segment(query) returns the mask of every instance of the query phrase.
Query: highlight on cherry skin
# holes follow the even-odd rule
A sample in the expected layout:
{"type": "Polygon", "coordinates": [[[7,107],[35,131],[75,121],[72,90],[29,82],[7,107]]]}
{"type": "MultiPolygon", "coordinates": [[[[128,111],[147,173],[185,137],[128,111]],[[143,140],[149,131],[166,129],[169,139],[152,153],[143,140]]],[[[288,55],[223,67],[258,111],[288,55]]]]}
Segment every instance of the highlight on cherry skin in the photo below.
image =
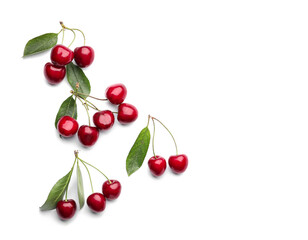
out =
{"type": "Polygon", "coordinates": [[[66,74],[66,68],[63,66],[57,66],[52,63],[49,62],[45,64],[44,69],[44,75],[49,84],[54,85],[59,84],[64,78],[66,74]]]}
{"type": "Polygon", "coordinates": [[[95,56],[93,48],[89,46],[82,46],[80,47],[76,47],[74,51],[74,59],[76,63],[79,67],[84,68],[90,66],[94,60],[94,56],[95,56]]]}
{"type": "Polygon", "coordinates": [[[121,192],[121,185],[119,181],[115,180],[108,180],[104,182],[102,187],[102,191],[106,199],[111,200],[117,199],[119,196],[121,192]]]}
{"type": "Polygon", "coordinates": [[[75,214],[76,210],[76,202],[72,199],[69,199],[65,200],[61,200],[57,203],[56,210],[57,213],[60,219],[65,220],[71,219],[75,214]]]}
{"type": "Polygon", "coordinates": [[[71,137],[77,133],[79,125],[77,121],[73,118],[69,116],[64,116],[60,118],[58,122],[57,127],[59,134],[64,137],[71,137]]]}
{"type": "Polygon", "coordinates": [[[99,136],[99,130],[95,127],[90,126],[86,125],[83,125],[79,128],[78,133],[78,138],[81,143],[85,146],[88,147],[93,146],[96,142],[99,136]]]}
{"type": "Polygon", "coordinates": [[[168,163],[170,167],[173,172],[178,174],[182,173],[187,169],[188,163],[188,159],[186,155],[185,154],[181,154],[179,155],[174,155],[169,157],[168,163]]]}
{"type": "Polygon", "coordinates": [[[162,175],[165,172],[167,164],[166,165],[166,160],[162,157],[157,155],[152,157],[151,157],[148,162],[149,169],[153,176],[158,177],[162,175]]]}
{"type": "Polygon", "coordinates": [[[118,106],[118,111],[117,120],[122,124],[127,124],[135,121],[138,117],[138,111],[136,107],[131,104],[125,103],[123,103],[118,106]]]}
{"type": "Polygon", "coordinates": [[[104,211],[104,210],[106,206],[106,200],[103,194],[99,193],[92,193],[92,194],[88,196],[87,200],[87,204],[90,209],[94,212],[98,213],[104,211]]]}
{"type": "Polygon", "coordinates": [[[106,90],[106,97],[110,102],[111,103],[117,105],[123,103],[127,95],[127,90],[124,84],[123,84],[120,83],[109,86],[106,90]]]}
{"type": "Polygon", "coordinates": [[[54,64],[58,66],[64,66],[70,63],[73,59],[74,58],[74,54],[72,50],[65,46],[64,45],[58,44],[52,48],[50,57],[53,64],[54,64]]]}

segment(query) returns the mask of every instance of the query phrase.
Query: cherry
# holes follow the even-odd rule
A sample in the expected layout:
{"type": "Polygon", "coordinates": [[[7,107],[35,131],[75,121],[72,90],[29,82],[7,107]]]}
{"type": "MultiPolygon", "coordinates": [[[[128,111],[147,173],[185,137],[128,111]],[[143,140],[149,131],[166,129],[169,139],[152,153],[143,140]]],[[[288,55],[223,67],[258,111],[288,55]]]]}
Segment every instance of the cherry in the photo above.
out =
{"type": "Polygon", "coordinates": [[[102,191],[105,197],[109,200],[113,200],[118,198],[121,192],[121,185],[119,181],[115,180],[108,180],[104,182],[102,187],[102,191]]]}
{"type": "Polygon", "coordinates": [[[125,99],[127,94],[127,90],[124,84],[118,83],[120,84],[116,84],[109,86],[106,90],[106,98],[113,104],[117,105],[122,103],[125,99]]]}
{"type": "Polygon", "coordinates": [[[138,111],[135,106],[132,105],[127,103],[123,103],[119,105],[118,110],[118,114],[117,118],[120,123],[125,124],[130,123],[136,120],[138,116],[138,111]]]}
{"type": "Polygon", "coordinates": [[[67,220],[73,217],[76,211],[76,203],[73,199],[69,199],[67,200],[61,200],[57,203],[56,210],[59,217],[63,220],[67,220]]]}
{"type": "Polygon", "coordinates": [[[78,133],[78,137],[80,142],[85,146],[90,146],[94,145],[97,140],[99,136],[99,132],[97,128],[95,127],[84,125],[83,125],[79,128],[78,133]]]}
{"type": "Polygon", "coordinates": [[[106,205],[106,200],[103,194],[99,193],[92,193],[87,199],[87,204],[92,211],[97,212],[101,212],[105,209],[106,205]]]}
{"type": "Polygon", "coordinates": [[[54,46],[52,50],[51,51],[51,61],[56,65],[60,66],[64,66],[71,62],[73,60],[74,56],[74,54],[70,49],[63,45],[57,44],[59,45],[54,46]]]}
{"type": "Polygon", "coordinates": [[[94,49],[89,46],[81,46],[83,47],[79,47],[75,48],[74,53],[74,59],[77,65],[82,68],[89,67],[87,66],[91,65],[94,59],[94,49]]]}
{"type": "Polygon", "coordinates": [[[103,111],[97,112],[93,115],[93,121],[96,127],[101,130],[106,130],[112,127],[114,123],[114,116],[112,112],[108,110],[103,111]]]}
{"type": "Polygon", "coordinates": [[[180,154],[182,155],[174,155],[169,157],[168,163],[170,167],[174,173],[183,173],[186,169],[188,165],[188,159],[186,155],[184,154],[180,154]]]}
{"type": "Polygon", "coordinates": [[[49,62],[45,64],[44,69],[44,73],[46,80],[47,78],[48,83],[54,85],[60,83],[64,78],[66,74],[66,68],[62,66],[57,66],[49,62]]]}
{"type": "Polygon", "coordinates": [[[148,162],[148,165],[150,170],[153,175],[157,177],[162,175],[165,172],[166,168],[166,160],[164,158],[157,155],[152,157],[151,157],[148,162]]]}
{"type": "Polygon", "coordinates": [[[64,116],[60,118],[57,125],[58,132],[59,132],[61,136],[66,137],[70,137],[74,135],[78,130],[79,125],[77,121],[73,118],[69,116],[64,116]]]}

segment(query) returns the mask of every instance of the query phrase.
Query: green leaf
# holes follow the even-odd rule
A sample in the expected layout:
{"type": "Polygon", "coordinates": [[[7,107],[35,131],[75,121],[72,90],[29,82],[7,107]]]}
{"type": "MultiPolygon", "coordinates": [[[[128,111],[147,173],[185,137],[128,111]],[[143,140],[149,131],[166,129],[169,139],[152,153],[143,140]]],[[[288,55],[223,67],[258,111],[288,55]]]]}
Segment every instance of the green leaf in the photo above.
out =
{"type": "Polygon", "coordinates": [[[24,49],[23,57],[24,56],[26,56],[38,53],[49,49],[56,45],[58,40],[58,34],[54,33],[47,33],[34,38],[28,41],[24,49]]]}
{"type": "MultiPolygon", "coordinates": [[[[70,63],[66,66],[67,74],[67,79],[69,83],[73,89],[74,91],[76,88],[76,84],[79,83],[78,93],[79,92],[89,96],[91,89],[90,83],[88,79],[81,68],[77,66],[72,63],[70,63]]],[[[81,95],[81,97],[86,98],[86,96],[81,95]]]]}
{"type": "Polygon", "coordinates": [[[57,124],[60,118],[64,116],[70,116],[75,119],[77,119],[77,105],[75,99],[72,97],[74,96],[71,96],[67,98],[61,105],[56,116],[55,122],[55,126],[57,129],[57,124]]]}
{"type": "Polygon", "coordinates": [[[50,191],[46,201],[45,202],[40,208],[41,211],[51,210],[55,208],[56,208],[57,202],[63,199],[64,194],[70,180],[71,174],[72,173],[70,170],[70,172],[59,180],[57,182],[50,191]]]}
{"type": "Polygon", "coordinates": [[[128,176],[129,176],[136,171],[142,166],[144,160],[147,153],[150,141],[150,132],[148,128],[149,127],[145,127],[139,134],[127,157],[126,162],[126,169],[128,176]]]}
{"type": "Polygon", "coordinates": [[[82,176],[79,165],[79,160],[77,163],[77,185],[78,197],[79,201],[80,209],[84,206],[85,201],[84,192],[83,181],[82,176]]]}

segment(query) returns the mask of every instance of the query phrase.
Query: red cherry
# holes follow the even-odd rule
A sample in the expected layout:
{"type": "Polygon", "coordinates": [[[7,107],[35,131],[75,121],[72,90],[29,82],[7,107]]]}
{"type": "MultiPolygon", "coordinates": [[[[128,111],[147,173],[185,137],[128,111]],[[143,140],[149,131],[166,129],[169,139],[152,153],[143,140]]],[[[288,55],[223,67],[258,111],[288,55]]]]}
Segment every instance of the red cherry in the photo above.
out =
{"type": "Polygon", "coordinates": [[[117,105],[122,103],[125,99],[127,94],[127,90],[125,86],[126,85],[120,84],[116,84],[109,86],[106,90],[106,98],[113,104],[117,105]]]}
{"type": "Polygon", "coordinates": [[[109,200],[113,200],[118,198],[121,192],[121,185],[119,181],[115,180],[110,180],[110,183],[108,180],[104,182],[102,187],[102,191],[105,197],[109,200]]]}
{"type": "Polygon", "coordinates": [[[87,66],[91,65],[94,59],[94,52],[93,48],[92,48],[88,46],[81,46],[83,47],[79,47],[75,48],[74,53],[74,59],[77,65],[82,68],[89,67],[87,66]]]}
{"type": "Polygon", "coordinates": [[[51,61],[56,65],[60,66],[64,66],[71,62],[72,61],[74,57],[74,53],[68,48],[63,45],[55,45],[51,51],[51,61]]]}
{"type": "Polygon", "coordinates": [[[156,157],[154,156],[149,159],[148,164],[150,170],[153,175],[157,177],[162,175],[165,172],[166,168],[166,160],[164,158],[157,155],[156,156],[156,157]]]}
{"type": "Polygon", "coordinates": [[[67,220],[73,217],[76,211],[76,202],[72,199],[68,199],[67,201],[63,200],[61,200],[57,203],[56,210],[59,217],[63,220],[67,220]]]}
{"type": "Polygon", "coordinates": [[[112,127],[114,123],[114,116],[112,112],[108,110],[106,110],[104,111],[96,112],[93,116],[93,121],[96,127],[100,129],[101,130],[106,130],[112,127]]]}
{"type": "Polygon", "coordinates": [[[130,123],[136,120],[138,116],[138,111],[135,106],[132,105],[127,103],[123,103],[119,105],[118,110],[118,114],[117,118],[120,123],[125,124],[130,123]]]}
{"type": "Polygon", "coordinates": [[[188,165],[188,159],[186,155],[184,154],[180,154],[182,155],[178,155],[170,156],[168,162],[168,163],[170,167],[174,173],[183,173],[186,169],[188,165]]]}
{"type": "Polygon", "coordinates": [[[95,144],[99,136],[99,132],[97,128],[95,127],[84,125],[83,125],[79,128],[78,133],[78,137],[80,142],[85,146],[91,146],[95,144]]]}
{"type": "Polygon", "coordinates": [[[44,73],[46,80],[47,78],[48,83],[54,85],[60,83],[64,78],[66,74],[66,68],[62,66],[57,66],[49,62],[45,64],[44,69],[44,73]]]}
{"type": "Polygon", "coordinates": [[[78,130],[79,125],[77,121],[73,118],[69,116],[64,116],[60,118],[57,125],[58,132],[64,137],[70,137],[74,135],[75,135],[78,130]]]}
{"type": "Polygon", "coordinates": [[[87,204],[92,211],[97,212],[101,212],[105,209],[106,205],[106,200],[103,194],[99,193],[92,193],[87,199],[87,204]]]}

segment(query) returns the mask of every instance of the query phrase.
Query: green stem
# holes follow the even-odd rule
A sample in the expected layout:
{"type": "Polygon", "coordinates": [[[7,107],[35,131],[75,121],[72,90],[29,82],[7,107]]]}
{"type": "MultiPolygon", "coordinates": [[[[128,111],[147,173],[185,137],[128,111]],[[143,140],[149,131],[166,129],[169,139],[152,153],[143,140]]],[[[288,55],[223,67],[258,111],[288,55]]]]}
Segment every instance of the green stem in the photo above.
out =
{"type": "Polygon", "coordinates": [[[148,115],[148,117],[147,128],[149,125],[150,117],[152,116],[148,115]]]}
{"type": "Polygon", "coordinates": [[[80,30],[75,28],[71,29],[74,30],[78,31],[83,35],[84,41],[84,45],[86,45],[85,42],[86,44],[86,39],[84,33],[80,30]]]}
{"type": "Polygon", "coordinates": [[[84,161],[78,157],[79,160],[84,163],[90,166],[98,171],[103,175],[104,175],[104,176],[109,182],[111,185],[111,182],[107,176],[97,168],[89,163],[88,163],[84,161]]]}
{"type": "Polygon", "coordinates": [[[153,131],[152,144],[152,148],[154,157],[156,160],[156,157],[154,149],[154,143],[155,129],[155,123],[153,118],[152,117],[153,125],[153,131]]]}
{"type": "MultiPolygon", "coordinates": [[[[109,99],[103,99],[91,96],[91,95],[86,94],[79,92],[78,95],[82,95],[88,97],[98,100],[102,101],[106,101],[109,99]]],[[[75,91],[74,93],[76,93],[75,91]]]]}
{"type": "Polygon", "coordinates": [[[69,179],[66,189],[65,197],[65,201],[67,201],[68,188],[71,178],[73,171],[76,161],[77,158],[75,153],[75,159],[72,167],[70,171],[69,179]]]}
{"type": "Polygon", "coordinates": [[[76,36],[76,34],[74,30],[65,26],[62,21],[61,23],[60,21],[60,24],[64,30],[65,29],[72,31],[72,32],[74,35],[74,37],[72,41],[69,45],[68,48],[70,47],[75,40],[76,36]]]}
{"type": "MultiPolygon", "coordinates": [[[[81,161],[81,162],[84,166],[86,169],[87,170],[90,182],[92,191],[93,194],[94,192],[91,176],[89,170],[82,160],[81,161]]],[[[78,160],[80,160],[79,157],[78,160]]]]}
{"type": "Polygon", "coordinates": [[[88,106],[86,102],[82,102],[81,98],[78,96],[77,97],[82,104],[84,106],[88,116],[89,126],[91,126],[91,124],[89,112],[88,106]]]}
{"type": "Polygon", "coordinates": [[[172,138],[175,145],[176,151],[176,155],[178,155],[178,150],[177,145],[175,139],[170,131],[161,121],[154,117],[151,118],[157,121],[168,131],[172,138]]]}

